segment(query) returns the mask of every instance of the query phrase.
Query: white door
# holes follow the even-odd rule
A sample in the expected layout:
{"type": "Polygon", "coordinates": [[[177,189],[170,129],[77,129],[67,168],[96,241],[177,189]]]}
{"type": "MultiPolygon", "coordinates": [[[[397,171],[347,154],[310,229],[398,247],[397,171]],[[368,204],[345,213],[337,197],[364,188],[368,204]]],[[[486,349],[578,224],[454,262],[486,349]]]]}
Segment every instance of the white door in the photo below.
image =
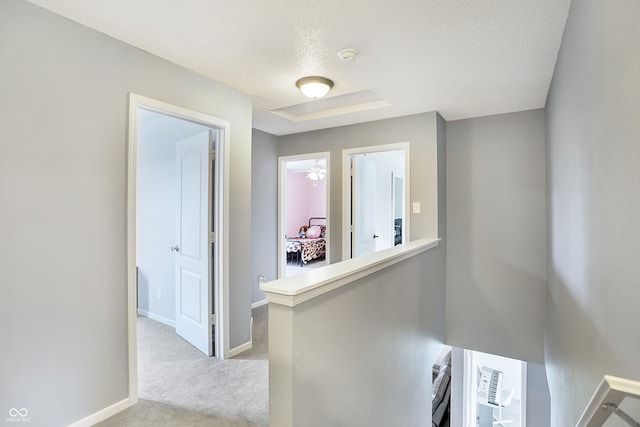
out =
{"type": "Polygon", "coordinates": [[[376,199],[377,195],[376,186],[376,163],[370,159],[367,155],[355,155],[353,159],[352,196],[352,222],[353,226],[352,241],[352,257],[363,255],[369,253],[375,252],[376,248],[376,243],[375,239],[379,237],[376,233],[376,199]]]}
{"type": "Polygon", "coordinates": [[[342,254],[343,260],[392,247],[395,242],[396,224],[404,243],[410,238],[409,229],[409,218],[405,218],[406,206],[401,206],[394,212],[393,186],[395,177],[406,177],[398,184],[402,187],[398,193],[398,204],[406,205],[409,194],[409,143],[400,143],[343,150],[343,208],[342,254]]]}
{"type": "Polygon", "coordinates": [[[210,168],[210,132],[207,131],[178,142],[176,150],[178,197],[177,230],[178,242],[174,248],[176,255],[176,333],[207,355],[212,356],[212,322],[210,322],[212,285],[210,278],[210,246],[209,242],[210,220],[209,210],[211,173],[210,168]]]}

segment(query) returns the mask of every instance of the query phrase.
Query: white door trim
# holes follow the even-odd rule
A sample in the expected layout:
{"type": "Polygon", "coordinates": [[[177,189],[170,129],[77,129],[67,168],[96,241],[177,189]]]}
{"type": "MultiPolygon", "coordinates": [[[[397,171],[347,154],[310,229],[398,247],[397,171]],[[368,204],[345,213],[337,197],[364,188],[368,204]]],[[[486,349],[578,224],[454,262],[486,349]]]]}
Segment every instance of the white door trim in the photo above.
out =
{"type": "Polygon", "coordinates": [[[330,224],[330,181],[331,177],[330,160],[330,152],[322,152],[285,156],[278,157],[278,269],[277,273],[279,278],[284,277],[285,253],[285,232],[286,228],[284,210],[284,196],[286,176],[286,163],[292,161],[316,159],[325,159],[327,172],[326,177],[326,243],[327,241],[325,257],[327,264],[330,263],[331,225],[330,224]]]}
{"type": "Polygon", "coordinates": [[[129,96],[128,127],[127,197],[127,268],[128,302],[127,306],[128,328],[129,399],[131,406],[138,401],[137,364],[137,333],[136,320],[137,316],[136,305],[137,298],[136,279],[136,191],[138,128],[138,107],[204,125],[219,130],[215,184],[216,188],[217,201],[214,229],[218,231],[216,235],[216,249],[213,264],[215,278],[214,297],[217,321],[214,327],[216,331],[216,355],[223,360],[229,353],[229,244],[229,227],[227,219],[229,215],[229,164],[230,122],[206,114],[190,110],[132,93],[129,96]]]}
{"type": "Polygon", "coordinates": [[[410,217],[409,213],[410,193],[410,142],[400,142],[373,146],[344,149],[342,151],[342,192],[343,196],[342,205],[342,223],[343,229],[341,230],[342,242],[342,260],[346,260],[351,258],[351,200],[352,196],[351,181],[351,157],[358,154],[372,153],[403,150],[405,153],[405,179],[404,183],[405,195],[405,215],[403,227],[403,242],[407,242],[411,241],[410,234],[410,217]]]}
{"type": "MultiPolygon", "coordinates": [[[[463,408],[462,417],[463,425],[474,425],[476,421],[477,411],[477,383],[476,370],[479,366],[478,359],[478,352],[473,350],[463,349],[464,360],[463,367],[463,408]]],[[[516,396],[520,397],[519,411],[520,415],[520,426],[526,427],[527,389],[527,362],[515,359],[510,360],[520,364],[520,373],[521,389],[516,391],[516,396]]],[[[489,355],[497,361],[493,367],[502,371],[499,359],[510,359],[505,356],[493,355],[489,355]]],[[[513,404],[512,407],[517,407],[513,404]]]]}

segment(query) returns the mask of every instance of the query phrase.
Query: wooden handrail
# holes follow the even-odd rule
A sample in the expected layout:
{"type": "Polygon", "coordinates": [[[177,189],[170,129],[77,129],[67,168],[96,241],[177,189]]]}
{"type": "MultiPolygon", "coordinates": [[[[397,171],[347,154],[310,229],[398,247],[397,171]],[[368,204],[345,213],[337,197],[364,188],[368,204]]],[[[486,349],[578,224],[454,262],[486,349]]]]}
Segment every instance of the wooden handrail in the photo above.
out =
{"type": "Polygon", "coordinates": [[[611,414],[615,413],[632,426],[640,426],[640,424],[619,408],[620,404],[625,397],[640,399],[640,382],[608,375],[605,375],[593,395],[575,427],[601,427],[611,414]]]}

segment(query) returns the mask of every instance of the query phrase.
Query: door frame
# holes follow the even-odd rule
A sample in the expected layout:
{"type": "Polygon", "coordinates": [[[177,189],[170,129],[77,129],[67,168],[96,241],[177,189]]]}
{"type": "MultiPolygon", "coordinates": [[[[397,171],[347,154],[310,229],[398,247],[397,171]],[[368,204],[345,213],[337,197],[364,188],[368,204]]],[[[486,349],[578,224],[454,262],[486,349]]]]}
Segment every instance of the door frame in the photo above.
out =
{"type": "Polygon", "coordinates": [[[216,318],[215,331],[215,352],[218,358],[224,359],[229,353],[229,248],[228,244],[229,232],[228,218],[229,214],[229,169],[230,122],[209,115],[142,96],[130,92],[128,109],[127,194],[127,306],[129,398],[132,405],[138,401],[137,355],[137,324],[136,247],[136,196],[138,131],[138,107],[169,116],[203,125],[218,130],[219,137],[217,145],[216,157],[214,201],[216,208],[213,227],[216,232],[216,248],[212,263],[214,272],[212,276],[216,318]]]}
{"type": "Polygon", "coordinates": [[[326,263],[330,264],[331,229],[330,222],[330,178],[331,174],[330,167],[330,152],[320,152],[278,157],[278,254],[278,271],[277,269],[278,278],[284,278],[286,257],[285,253],[286,249],[285,232],[286,228],[285,219],[285,201],[286,163],[294,161],[304,160],[321,159],[325,159],[327,173],[325,177],[326,183],[326,229],[325,240],[326,238],[325,257],[326,263]]]}
{"type": "Polygon", "coordinates": [[[352,213],[351,204],[352,199],[351,176],[351,160],[353,156],[361,154],[385,152],[388,151],[404,151],[405,155],[404,185],[405,197],[403,232],[403,242],[410,242],[410,217],[409,213],[410,193],[410,142],[401,142],[372,146],[352,148],[342,150],[342,192],[343,196],[342,205],[342,260],[346,260],[351,258],[351,249],[352,245],[351,240],[351,217],[352,213]]]}
{"type": "MultiPolygon", "coordinates": [[[[478,358],[478,354],[483,352],[465,349],[463,351],[463,370],[462,374],[463,380],[462,394],[463,392],[462,419],[463,425],[471,425],[475,422],[477,414],[477,387],[476,368],[479,367],[478,358]]],[[[520,426],[526,427],[527,411],[527,362],[520,360],[486,353],[484,354],[496,359],[494,368],[501,369],[499,359],[511,359],[512,361],[520,363],[520,381],[521,385],[520,396],[520,405],[518,409],[520,412],[520,426]]]]}

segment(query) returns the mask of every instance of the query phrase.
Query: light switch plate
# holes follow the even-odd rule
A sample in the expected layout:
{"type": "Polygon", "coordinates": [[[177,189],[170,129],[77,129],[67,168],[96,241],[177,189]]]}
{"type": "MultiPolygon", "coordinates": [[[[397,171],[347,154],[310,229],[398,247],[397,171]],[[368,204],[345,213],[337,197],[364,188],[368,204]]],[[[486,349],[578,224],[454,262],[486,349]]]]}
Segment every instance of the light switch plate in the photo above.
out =
{"type": "Polygon", "coordinates": [[[420,202],[413,202],[412,207],[412,212],[415,214],[419,214],[421,211],[421,206],[420,202]]]}

